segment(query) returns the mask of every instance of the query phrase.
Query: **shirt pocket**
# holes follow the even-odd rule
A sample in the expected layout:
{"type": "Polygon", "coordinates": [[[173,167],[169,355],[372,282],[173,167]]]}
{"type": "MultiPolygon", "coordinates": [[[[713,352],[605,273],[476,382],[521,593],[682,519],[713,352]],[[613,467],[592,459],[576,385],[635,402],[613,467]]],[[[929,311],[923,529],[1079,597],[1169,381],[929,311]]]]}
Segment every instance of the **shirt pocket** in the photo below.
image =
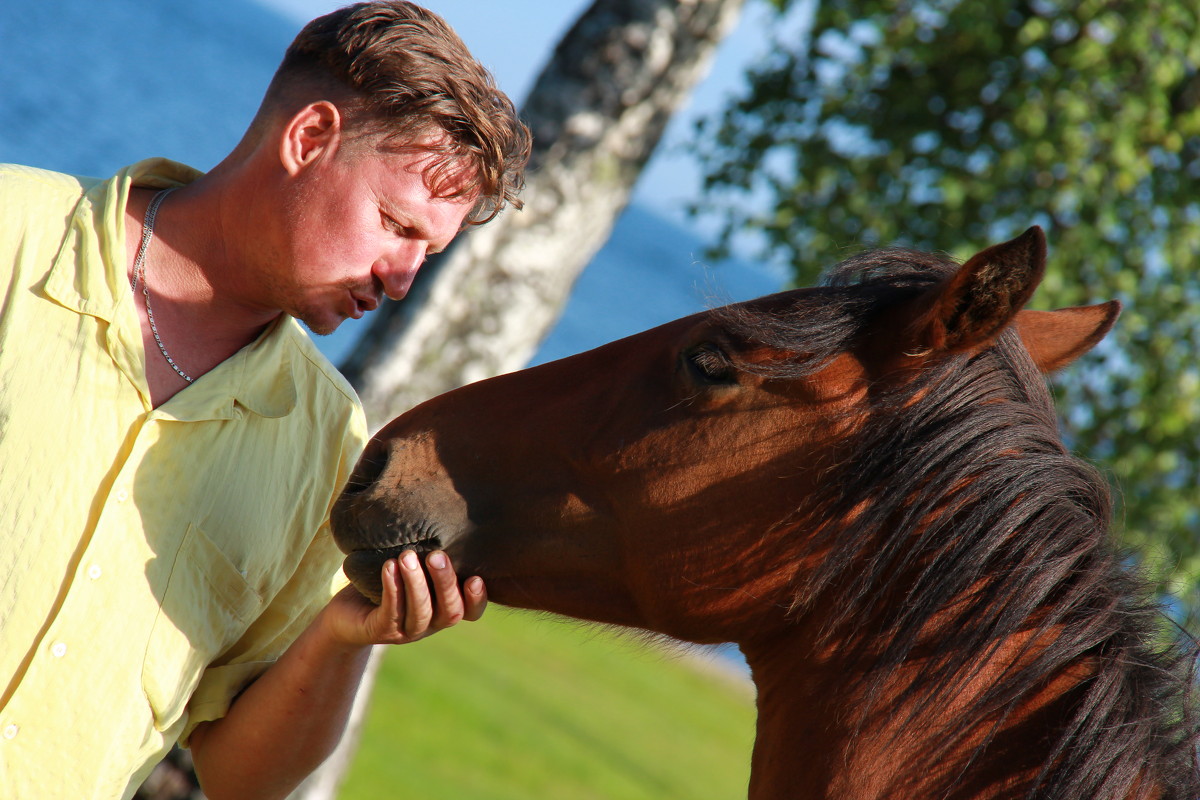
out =
{"type": "Polygon", "coordinates": [[[152,709],[156,730],[165,731],[179,720],[204,671],[221,653],[238,639],[260,611],[263,601],[234,565],[203,531],[193,525],[188,529],[172,568],[158,613],[150,633],[142,670],[143,690],[152,709]]]}

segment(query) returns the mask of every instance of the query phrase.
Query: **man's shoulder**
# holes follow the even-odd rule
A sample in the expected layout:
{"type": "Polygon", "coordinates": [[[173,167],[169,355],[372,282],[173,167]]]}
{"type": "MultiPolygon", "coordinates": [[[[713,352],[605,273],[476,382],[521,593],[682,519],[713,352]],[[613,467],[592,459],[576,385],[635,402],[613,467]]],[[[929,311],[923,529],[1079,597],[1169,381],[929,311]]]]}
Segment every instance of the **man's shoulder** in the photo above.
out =
{"type": "Polygon", "coordinates": [[[315,344],[311,337],[295,319],[289,318],[284,326],[283,334],[298,357],[295,361],[299,369],[308,374],[300,376],[302,381],[319,392],[332,394],[340,397],[357,409],[362,409],[357,394],[351,385],[315,344]]]}
{"type": "Polygon", "coordinates": [[[307,406],[307,414],[317,414],[322,420],[322,427],[341,432],[344,456],[352,463],[361,451],[368,437],[368,429],[364,410],[356,392],[349,382],[317,347],[308,333],[296,319],[288,317],[282,327],[292,352],[293,376],[297,389],[297,398],[301,406],[307,406]]]}
{"type": "MultiPolygon", "coordinates": [[[[97,183],[97,179],[80,177],[44,169],[15,164],[0,164],[0,194],[19,202],[23,205],[41,205],[59,200],[72,202],[97,183]]],[[[5,208],[15,208],[10,204],[6,203],[5,208]]]]}
{"type": "Polygon", "coordinates": [[[98,181],[37,168],[12,164],[0,164],[0,287],[23,275],[27,285],[43,280],[51,266],[83,197],[98,181]]]}

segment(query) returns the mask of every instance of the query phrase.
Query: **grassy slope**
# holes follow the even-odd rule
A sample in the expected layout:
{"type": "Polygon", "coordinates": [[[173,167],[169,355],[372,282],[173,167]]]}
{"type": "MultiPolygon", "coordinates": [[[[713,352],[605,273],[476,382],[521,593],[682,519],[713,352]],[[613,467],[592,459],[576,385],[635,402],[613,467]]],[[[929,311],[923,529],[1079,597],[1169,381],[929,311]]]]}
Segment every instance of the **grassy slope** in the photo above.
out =
{"type": "Polygon", "coordinates": [[[719,800],[745,797],[754,716],[751,689],[722,676],[610,632],[492,606],[482,622],[466,625],[415,645],[390,649],[381,669],[360,748],[339,795],[340,800],[418,797],[433,800],[672,800],[719,800]]]}

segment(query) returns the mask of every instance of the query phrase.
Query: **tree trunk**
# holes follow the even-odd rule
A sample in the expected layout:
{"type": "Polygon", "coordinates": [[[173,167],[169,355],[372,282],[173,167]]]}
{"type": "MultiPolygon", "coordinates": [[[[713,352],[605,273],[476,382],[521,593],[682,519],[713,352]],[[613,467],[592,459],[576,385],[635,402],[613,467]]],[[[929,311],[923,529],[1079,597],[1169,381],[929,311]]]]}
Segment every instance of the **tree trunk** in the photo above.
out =
{"type": "MultiPolygon", "coordinates": [[[[510,211],[469,234],[424,267],[407,300],[382,306],[342,370],[361,395],[370,425],[375,428],[424,400],[464,384],[524,367],[558,317],[576,279],[608,237],[669,120],[707,70],[717,45],[732,29],[744,0],[596,0],[563,38],[533,88],[521,115],[534,133],[522,211],[510,211]]],[[[359,694],[349,729],[337,751],[292,797],[296,800],[331,799],[356,747],[374,673],[383,649],[378,647],[359,694]]]]}

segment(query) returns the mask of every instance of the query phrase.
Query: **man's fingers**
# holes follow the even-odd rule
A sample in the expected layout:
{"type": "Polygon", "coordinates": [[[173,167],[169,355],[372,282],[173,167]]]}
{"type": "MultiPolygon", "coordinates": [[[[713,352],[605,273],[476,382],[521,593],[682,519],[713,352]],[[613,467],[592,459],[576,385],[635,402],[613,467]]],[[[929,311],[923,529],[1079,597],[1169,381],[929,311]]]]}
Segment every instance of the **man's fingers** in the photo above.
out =
{"type": "Polygon", "coordinates": [[[434,551],[426,558],[426,563],[434,589],[436,600],[434,627],[439,630],[453,625],[462,620],[464,615],[463,599],[458,589],[457,578],[446,554],[441,551],[434,551]]]}
{"type": "Polygon", "coordinates": [[[399,644],[418,640],[432,633],[454,625],[463,620],[478,620],[486,609],[487,599],[482,579],[473,577],[465,581],[460,591],[452,563],[443,551],[434,551],[427,556],[423,567],[419,556],[413,550],[406,550],[396,559],[389,559],[382,567],[382,595],[379,607],[372,609],[367,625],[374,632],[367,634],[377,643],[399,644]]]}
{"type": "Polygon", "coordinates": [[[403,631],[408,638],[417,639],[426,634],[433,617],[433,604],[428,585],[417,554],[411,550],[405,550],[400,557],[400,571],[404,588],[404,604],[403,631]]]}
{"type": "Polygon", "coordinates": [[[481,618],[486,608],[487,602],[486,590],[482,578],[475,576],[464,581],[463,592],[465,604],[464,619],[475,622],[481,618]]]}
{"type": "Polygon", "coordinates": [[[399,574],[400,570],[397,559],[389,559],[384,564],[382,570],[382,595],[380,605],[380,613],[383,619],[394,622],[397,626],[402,623],[404,613],[403,590],[399,574]]]}

